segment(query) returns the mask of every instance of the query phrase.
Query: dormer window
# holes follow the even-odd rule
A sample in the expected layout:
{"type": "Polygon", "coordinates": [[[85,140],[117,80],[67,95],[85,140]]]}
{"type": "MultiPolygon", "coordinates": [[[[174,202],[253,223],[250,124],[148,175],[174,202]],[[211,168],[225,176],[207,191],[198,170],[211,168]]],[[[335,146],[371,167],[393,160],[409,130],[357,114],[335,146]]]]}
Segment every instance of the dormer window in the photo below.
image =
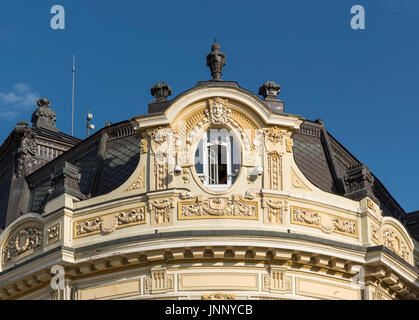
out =
{"type": "Polygon", "coordinates": [[[220,191],[225,190],[232,186],[236,180],[240,171],[241,159],[240,145],[235,140],[228,130],[224,129],[210,129],[208,132],[204,133],[197,147],[195,155],[195,168],[199,178],[204,185],[210,189],[220,191]]]}

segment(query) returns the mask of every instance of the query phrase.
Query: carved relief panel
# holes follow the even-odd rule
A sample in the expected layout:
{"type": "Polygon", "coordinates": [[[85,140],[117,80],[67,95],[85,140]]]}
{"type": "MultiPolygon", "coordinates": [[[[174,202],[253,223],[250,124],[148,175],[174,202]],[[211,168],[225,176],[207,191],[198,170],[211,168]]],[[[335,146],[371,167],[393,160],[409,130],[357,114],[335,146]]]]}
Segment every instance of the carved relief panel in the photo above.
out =
{"type": "Polygon", "coordinates": [[[272,127],[264,129],[265,155],[267,164],[267,168],[268,188],[274,190],[282,190],[282,160],[284,139],[283,132],[279,127],[272,127]]]}
{"type": "Polygon", "coordinates": [[[170,198],[169,199],[149,200],[149,204],[151,216],[151,221],[152,225],[165,225],[173,223],[173,211],[175,207],[175,201],[170,198]]]}
{"type": "Polygon", "coordinates": [[[27,227],[17,232],[8,240],[3,248],[3,263],[7,263],[12,260],[17,260],[24,256],[26,252],[28,254],[42,247],[43,243],[43,233],[41,228],[35,227],[27,227]]]}
{"type": "Polygon", "coordinates": [[[346,235],[352,237],[358,238],[358,222],[354,220],[340,217],[327,213],[322,212],[315,210],[296,207],[291,207],[291,223],[296,224],[307,226],[319,229],[324,233],[328,234],[335,233],[346,235]]]}
{"type": "Polygon", "coordinates": [[[142,224],[146,224],[146,210],[145,206],[141,206],[135,208],[122,210],[117,212],[83,220],[74,222],[74,238],[78,238],[95,234],[102,232],[104,234],[108,234],[114,231],[119,228],[127,227],[133,225],[142,224]]]}
{"type": "Polygon", "coordinates": [[[192,200],[179,202],[178,211],[178,220],[197,219],[217,218],[244,219],[251,219],[258,220],[258,201],[251,201],[244,199],[240,196],[235,196],[231,199],[222,197],[207,198],[200,196],[192,200]]]}
{"type": "Polygon", "coordinates": [[[264,223],[269,224],[283,224],[284,222],[284,215],[288,210],[288,202],[284,200],[280,200],[274,199],[263,198],[261,202],[261,204],[264,214],[264,223]]]}
{"type": "Polygon", "coordinates": [[[152,154],[153,158],[154,166],[153,165],[154,173],[154,186],[155,190],[162,190],[168,188],[169,180],[169,165],[174,165],[174,157],[175,135],[171,128],[163,127],[159,127],[148,132],[150,137],[152,154]]]}

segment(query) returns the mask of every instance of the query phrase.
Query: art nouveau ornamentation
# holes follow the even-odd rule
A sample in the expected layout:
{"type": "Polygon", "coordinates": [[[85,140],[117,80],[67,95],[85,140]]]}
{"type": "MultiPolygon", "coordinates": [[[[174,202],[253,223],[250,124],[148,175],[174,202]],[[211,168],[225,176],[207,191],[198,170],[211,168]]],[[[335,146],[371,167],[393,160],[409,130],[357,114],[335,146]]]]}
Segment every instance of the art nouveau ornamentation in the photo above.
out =
{"type": "Polygon", "coordinates": [[[282,190],[282,156],[283,152],[282,148],[283,144],[283,132],[280,128],[275,126],[276,127],[272,127],[264,129],[266,156],[267,160],[268,168],[268,174],[269,188],[275,190],[282,190]]]}
{"type": "Polygon", "coordinates": [[[291,185],[293,189],[302,190],[312,191],[311,190],[296,174],[295,171],[291,168],[291,185]]]}
{"type": "Polygon", "coordinates": [[[151,277],[146,276],[143,281],[144,287],[144,294],[159,293],[163,293],[174,290],[174,274],[168,274],[166,269],[151,270],[151,277]]]}
{"type": "Polygon", "coordinates": [[[174,275],[172,274],[167,274],[166,281],[166,286],[168,291],[170,291],[174,290],[174,275]]]}
{"type": "Polygon", "coordinates": [[[263,275],[263,280],[262,289],[263,291],[278,292],[291,293],[292,291],[292,279],[290,276],[286,276],[286,270],[281,269],[273,268],[268,276],[267,274],[263,275]]]}
{"type": "Polygon", "coordinates": [[[217,197],[205,199],[204,197],[200,196],[191,201],[179,202],[178,213],[178,219],[184,220],[186,219],[209,218],[231,218],[258,219],[257,202],[245,200],[239,196],[236,196],[231,200],[227,198],[219,198],[217,197]]]}
{"type": "Polygon", "coordinates": [[[163,127],[158,127],[151,131],[149,134],[151,138],[151,148],[154,155],[154,164],[155,186],[156,190],[160,190],[168,188],[168,167],[169,157],[173,157],[174,153],[174,133],[172,129],[163,127]]]}
{"type": "Polygon", "coordinates": [[[183,168],[182,171],[182,179],[185,184],[188,184],[189,182],[189,168],[183,168]]]}
{"type": "Polygon", "coordinates": [[[144,137],[141,141],[141,152],[143,153],[147,153],[148,151],[148,140],[145,138],[144,137]]]}
{"type": "Polygon", "coordinates": [[[235,295],[233,294],[217,293],[214,293],[210,294],[205,294],[201,296],[202,300],[235,300],[235,295]]]}
{"type": "Polygon", "coordinates": [[[12,259],[18,257],[24,253],[42,246],[43,234],[42,229],[31,227],[20,230],[16,235],[12,236],[5,246],[3,250],[3,262],[6,263],[12,259]]]}
{"type": "Polygon", "coordinates": [[[104,234],[108,234],[112,232],[116,229],[120,227],[124,227],[137,224],[146,223],[145,206],[142,207],[124,210],[119,212],[77,222],[75,224],[75,237],[94,234],[94,233],[103,232],[104,234]]]}
{"type": "Polygon", "coordinates": [[[291,153],[292,151],[293,144],[293,140],[292,138],[288,138],[285,140],[286,148],[286,152],[291,153]]]}
{"type": "Polygon", "coordinates": [[[60,223],[59,223],[47,228],[46,237],[47,246],[59,240],[61,235],[60,232],[60,223]]]}
{"type": "Polygon", "coordinates": [[[145,277],[143,278],[144,290],[144,294],[149,294],[151,293],[152,281],[151,277],[145,277]]]}
{"type": "Polygon", "coordinates": [[[377,244],[379,244],[380,243],[379,238],[379,228],[373,224],[371,224],[370,227],[371,233],[371,237],[372,241],[376,243],[377,244]]]}
{"type": "Polygon", "coordinates": [[[155,179],[155,186],[156,190],[160,190],[165,189],[168,187],[168,171],[167,154],[163,153],[159,154],[156,154],[155,159],[154,167],[155,179]]]}
{"type": "Polygon", "coordinates": [[[16,125],[16,131],[21,137],[16,153],[15,159],[16,159],[15,171],[16,177],[21,177],[28,173],[28,170],[35,165],[38,164],[38,160],[36,158],[37,148],[37,144],[35,140],[36,134],[29,129],[27,123],[21,124],[16,125]]]}
{"type": "Polygon", "coordinates": [[[268,174],[269,188],[273,190],[281,190],[282,188],[282,158],[278,153],[274,152],[267,154],[268,170],[268,174]]]}
{"type": "MultiPolygon", "coordinates": [[[[186,144],[184,144],[184,150],[178,150],[179,155],[178,160],[180,164],[189,163],[191,158],[191,153],[190,146],[199,138],[198,135],[204,126],[208,123],[216,125],[225,125],[235,129],[242,143],[244,151],[243,164],[248,165],[256,165],[257,157],[253,150],[252,145],[250,142],[249,134],[252,129],[246,131],[239,122],[234,119],[233,114],[238,118],[238,113],[232,111],[229,107],[228,100],[217,97],[216,98],[207,100],[207,107],[203,112],[199,112],[190,117],[197,123],[188,131],[186,127],[186,144]]],[[[251,126],[255,126],[246,117],[246,121],[242,119],[241,120],[251,126]]]]}
{"type": "Polygon", "coordinates": [[[227,99],[223,99],[219,97],[216,97],[216,98],[208,100],[208,107],[205,112],[205,113],[211,124],[224,124],[228,122],[231,111],[228,107],[228,103],[227,99]]]}
{"type": "Polygon", "coordinates": [[[143,167],[140,172],[140,173],[136,179],[129,185],[125,191],[131,191],[135,190],[144,189],[145,185],[145,174],[144,176],[145,171],[145,167],[143,167]]]}
{"type": "Polygon", "coordinates": [[[262,207],[264,210],[265,219],[265,223],[280,224],[284,223],[284,214],[288,209],[288,205],[287,201],[283,200],[268,199],[264,198],[263,198],[261,203],[262,207]]]}
{"type": "Polygon", "coordinates": [[[376,212],[375,206],[373,201],[371,199],[367,199],[367,204],[368,208],[372,210],[374,212],[376,212]]]}
{"type": "Polygon", "coordinates": [[[358,237],[358,225],[356,221],[342,218],[340,217],[325,213],[302,208],[292,207],[291,212],[291,223],[314,227],[319,229],[323,232],[328,234],[333,233],[338,233],[346,235],[353,237],[358,237]]]}
{"type": "Polygon", "coordinates": [[[397,254],[405,260],[409,262],[410,262],[410,251],[406,243],[403,239],[400,234],[391,229],[384,229],[382,233],[382,240],[384,245],[392,251],[397,254]]]}
{"type": "Polygon", "coordinates": [[[160,224],[172,222],[172,213],[174,206],[175,208],[175,203],[173,199],[165,199],[163,200],[153,200],[149,202],[150,204],[150,210],[154,224],[160,224]]]}

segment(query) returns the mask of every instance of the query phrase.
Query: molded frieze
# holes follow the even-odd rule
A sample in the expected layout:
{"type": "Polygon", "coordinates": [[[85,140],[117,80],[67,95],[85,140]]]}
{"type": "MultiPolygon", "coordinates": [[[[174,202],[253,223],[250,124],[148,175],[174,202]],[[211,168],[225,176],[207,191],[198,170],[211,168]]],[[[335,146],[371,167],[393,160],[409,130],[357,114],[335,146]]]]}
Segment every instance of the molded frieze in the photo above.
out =
{"type": "Polygon", "coordinates": [[[258,202],[246,200],[239,196],[234,196],[232,200],[228,198],[217,197],[205,199],[202,195],[193,200],[187,201],[179,202],[178,213],[178,219],[181,220],[191,219],[220,218],[256,219],[258,219],[258,202]]]}
{"type": "Polygon", "coordinates": [[[74,228],[75,232],[74,237],[76,238],[84,236],[91,235],[101,232],[105,234],[108,234],[114,231],[118,228],[127,227],[133,225],[146,223],[146,210],[145,206],[141,206],[141,207],[123,210],[113,214],[108,214],[93,218],[80,221],[74,223],[74,228]]]}
{"type": "Polygon", "coordinates": [[[343,218],[333,215],[310,209],[306,209],[297,207],[292,207],[291,212],[291,221],[293,224],[297,224],[317,228],[327,234],[338,233],[353,237],[358,238],[358,225],[357,221],[343,218]]]}

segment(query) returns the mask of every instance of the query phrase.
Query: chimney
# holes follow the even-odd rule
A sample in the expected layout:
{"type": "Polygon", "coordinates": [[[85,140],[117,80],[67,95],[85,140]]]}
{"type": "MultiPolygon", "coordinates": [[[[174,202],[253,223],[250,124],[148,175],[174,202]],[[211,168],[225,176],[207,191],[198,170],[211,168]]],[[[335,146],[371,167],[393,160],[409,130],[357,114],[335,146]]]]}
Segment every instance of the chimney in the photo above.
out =
{"type": "Polygon", "coordinates": [[[168,97],[172,94],[172,90],[170,86],[164,82],[160,82],[150,87],[151,95],[156,98],[148,105],[148,112],[151,113],[161,112],[165,110],[168,106],[171,103],[168,101],[168,97]]]}
{"type": "Polygon", "coordinates": [[[266,81],[259,89],[259,90],[258,94],[263,96],[265,103],[273,113],[283,113],[284,111],[284,104],[277,96],[280,92],[281,86],[278,84],[272,81],[266,81]]]}

